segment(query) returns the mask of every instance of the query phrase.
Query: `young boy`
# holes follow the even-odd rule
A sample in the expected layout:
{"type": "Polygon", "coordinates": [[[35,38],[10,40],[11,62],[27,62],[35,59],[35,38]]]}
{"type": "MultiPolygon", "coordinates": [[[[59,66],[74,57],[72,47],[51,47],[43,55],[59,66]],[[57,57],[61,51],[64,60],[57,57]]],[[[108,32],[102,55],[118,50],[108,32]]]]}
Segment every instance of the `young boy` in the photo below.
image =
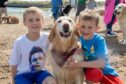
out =
{"type": "Polygon", "coordinates": [[[47,52],[45,52],[48,45],[48,35],[46,33],[42,32],[40,33],[41,30],[44,22],[43,19],[42,13],[40,9],[36,7],[30,7],[24,12],[23,17],[23,22],[25,26],[26,26],[28,30],[27,34],[21,36],[15,41],[13,49],[12,55],[9,62],[12,68],[12,78],[13,84],[47,84],[57,84],[55,80],[52,76],[45,68],[44,62],[45,54],[47,52]]]}
{"type": "Polygon", "coordinates": [[[106,84],[123,84],[123,83],[119,78],[117,73],[111,66],[108,61],[108,52],[105,40],[102,36],[95,32],[97,31],[99,27],[98,28],[99,20],[99,15],[95,12],[92,10],[87,10],[89,11],[84,11],[80,13],[78,24],[77,26],[79,31],[81,35],[80,37],[80,41],[82,45],[82,48],[85,60],[82,62],[76,62],[68,60],[68,65],[67,65],[64,67],[72,69],[77,68],[84,68],[84,72],[86,77],[86,80],[87,84],[101,84],[99,83],[106,84]]]}

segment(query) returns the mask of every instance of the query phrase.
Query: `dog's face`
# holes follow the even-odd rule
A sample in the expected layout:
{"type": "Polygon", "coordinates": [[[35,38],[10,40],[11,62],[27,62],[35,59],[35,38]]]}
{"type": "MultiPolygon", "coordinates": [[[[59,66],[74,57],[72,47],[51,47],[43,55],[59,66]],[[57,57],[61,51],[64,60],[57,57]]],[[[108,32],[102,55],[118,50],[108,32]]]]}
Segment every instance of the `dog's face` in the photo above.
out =
{"type": "Polygon", "coordinates": [[[65,16],[61,16],[63,17],[59,17],[56,21],[52,29],[51,30],[49,37],[50,42],[52,42],[55,37],[57,38],[57,37],[61,39],[66,39],[70,38],[75,35],[76,35],[78,38],[80,34],[79,33],[77,30],[77,28],[75,28],[75,24],[73,20],[69,17],[65,16]]]}
{"type": "Polygon", "coordinates": [[[56,22],[56,29],[57,35],[58,33],[60,37],[66,38],[70,37],[73,31],[74,31],[75,25],[74,21],[70,18],[65,16],[64,17],[60,17],[56,22]]]}
{"type": "Polygon", "coordinates": [[[126,4],[121,3],[117,5],[114,12],[117,17],[120,17],[125,10],[126,12],[126,4]]]}

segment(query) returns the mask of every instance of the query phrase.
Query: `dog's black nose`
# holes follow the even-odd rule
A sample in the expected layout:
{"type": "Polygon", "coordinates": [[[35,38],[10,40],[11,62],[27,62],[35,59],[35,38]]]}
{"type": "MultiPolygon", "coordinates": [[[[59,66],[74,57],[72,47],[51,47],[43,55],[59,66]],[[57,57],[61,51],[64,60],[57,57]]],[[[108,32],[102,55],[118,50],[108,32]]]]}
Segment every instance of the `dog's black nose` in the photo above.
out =
{"type": "Polygon", "coordinates": [[[63,26],[64,32],[69,32],[69,24],[64,24],[63,26]]]}
{"type": "Polygon", "coordinates": [[[116,9],[114,12],[115,16],[116,15],[120,14],[120,11],[119,13],[116,9]]]}
{"type": "Polygon", "coordinates": [[[115,10],[114,12],[115,16],[117,14],[117,10],[115,10]]]}

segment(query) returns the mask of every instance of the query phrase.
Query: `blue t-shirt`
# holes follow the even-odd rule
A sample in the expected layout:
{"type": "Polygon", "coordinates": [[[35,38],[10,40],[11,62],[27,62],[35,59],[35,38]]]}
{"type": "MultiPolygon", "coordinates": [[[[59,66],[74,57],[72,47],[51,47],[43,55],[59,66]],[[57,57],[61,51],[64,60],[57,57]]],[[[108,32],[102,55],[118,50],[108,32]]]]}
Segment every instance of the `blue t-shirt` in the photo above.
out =
{"type": "Polygon", "coordinates": [[[84,51],[85,61],[91,61],[96,60],[101,58],[106,60],[106,64],[104,68],[102,70],[105,75],[111,75],[118,76],[117,72],[112,68],[108,61],[108,52],[105,40],[102,36],[96,33],[95,33],[93,38],[89,40],[84,40],[82,36],[80,36],[80,41],[82,45],[82,50],[84,51]]]}

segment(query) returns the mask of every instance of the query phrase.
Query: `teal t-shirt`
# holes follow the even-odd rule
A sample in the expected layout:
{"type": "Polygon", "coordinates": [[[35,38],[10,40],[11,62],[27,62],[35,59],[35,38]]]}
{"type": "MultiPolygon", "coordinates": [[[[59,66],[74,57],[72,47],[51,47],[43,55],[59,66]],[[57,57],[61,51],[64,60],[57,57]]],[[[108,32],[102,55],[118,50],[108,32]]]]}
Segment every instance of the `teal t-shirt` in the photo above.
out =
{"type": "Polygon", "coordinates": [[[104,37],[103,37],[100,35],[96,33],[95,33],[93,38],[89,40],[86,40],[82,38],[84,37],[80,36],[80,41],[82,45],[82,50],[85,52],[83,52],[85,57],[85,61],[91,61],[96,60],[101,58],[106,60],[106,64],[104,68],[102,70],[105,75],[111,75],[118,76],[117,72],[112,68],[108,60],[108,52],[106,44],[104,37]]]}

